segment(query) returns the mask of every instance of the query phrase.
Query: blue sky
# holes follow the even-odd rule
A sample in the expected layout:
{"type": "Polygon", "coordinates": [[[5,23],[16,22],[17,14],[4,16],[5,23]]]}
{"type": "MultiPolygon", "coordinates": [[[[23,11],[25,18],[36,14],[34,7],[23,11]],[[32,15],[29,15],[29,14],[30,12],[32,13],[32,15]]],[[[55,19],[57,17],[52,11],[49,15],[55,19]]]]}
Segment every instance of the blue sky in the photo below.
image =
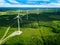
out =
{"type": "Polygon", "coordinates": [[[60,0],[0,0],[0,7],[60,7],[60,0]]]}

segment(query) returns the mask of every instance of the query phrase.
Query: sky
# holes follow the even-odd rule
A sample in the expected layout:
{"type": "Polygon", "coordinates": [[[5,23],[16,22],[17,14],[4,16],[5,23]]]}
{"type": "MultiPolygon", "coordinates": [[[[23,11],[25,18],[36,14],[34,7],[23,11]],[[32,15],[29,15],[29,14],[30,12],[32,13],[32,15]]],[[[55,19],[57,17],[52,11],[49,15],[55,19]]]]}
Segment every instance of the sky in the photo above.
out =
{"type": "Polygon", "coordinates": [[[0,7],[59,7],[60,9],[60,0],[0,0],[0,7]]]}

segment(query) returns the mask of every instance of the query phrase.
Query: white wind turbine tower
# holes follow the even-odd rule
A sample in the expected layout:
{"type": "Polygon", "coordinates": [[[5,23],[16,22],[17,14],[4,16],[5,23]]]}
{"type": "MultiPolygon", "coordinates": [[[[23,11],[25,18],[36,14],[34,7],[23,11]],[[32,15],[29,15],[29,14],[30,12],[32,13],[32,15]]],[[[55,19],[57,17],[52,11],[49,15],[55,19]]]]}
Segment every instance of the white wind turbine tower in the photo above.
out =
{"type": "Polygon", "coordinates": [[[37,8],[37,13],[39,16],[39,8],[37,8]]]}
{"type": "Polygon", "coordinates": [[[26,10],[27,14],[27,21],[28,19],[28,14],[29,10],[26,10]]]}
{"type": "Polygon", "coordinates": [[[55,11],[56,11],[55,15],[56,14],[57,15],[57,7],[55,11]]]}
{"type": "Polygon", "coordinates": [[[8,32],[11,27],[11,26],[8,27],[5,33],[1,39],[0,40],[0,45],[1,45],[7,41],[8,39],[17,35],[19,35],[23,32],[19,29],[21,28],[20,25],[20,19],[21,19],[19,15],[20,11],[19,10],[18,16],[12,19],[17,19],[18,29],[19,30],[15,31],[11,34],[6,37],[6,36],[8,32]]]}

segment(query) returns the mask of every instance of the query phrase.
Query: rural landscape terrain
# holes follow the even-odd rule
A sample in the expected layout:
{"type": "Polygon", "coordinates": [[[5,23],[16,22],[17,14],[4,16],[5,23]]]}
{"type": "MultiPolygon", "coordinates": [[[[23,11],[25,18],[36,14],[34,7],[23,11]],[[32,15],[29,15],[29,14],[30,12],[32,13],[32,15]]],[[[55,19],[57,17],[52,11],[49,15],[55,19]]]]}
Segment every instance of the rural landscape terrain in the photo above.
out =
{"type": "Polygon", "coordinates": [[[18,28],[17,25],[17,19],[13,19],[19,14],[20,18],[20,29],[23,33],[20,35],[15,36],[11,38],[10,38],[4,43],[1,45],[60,45],[60,10],[0,10],[0,40],[2,38],[6,30],[10,25],[11,27],[8,32],[7,35],[7,36],[14,32],[15,31],[19,30],[16,28],[18,28]]]}

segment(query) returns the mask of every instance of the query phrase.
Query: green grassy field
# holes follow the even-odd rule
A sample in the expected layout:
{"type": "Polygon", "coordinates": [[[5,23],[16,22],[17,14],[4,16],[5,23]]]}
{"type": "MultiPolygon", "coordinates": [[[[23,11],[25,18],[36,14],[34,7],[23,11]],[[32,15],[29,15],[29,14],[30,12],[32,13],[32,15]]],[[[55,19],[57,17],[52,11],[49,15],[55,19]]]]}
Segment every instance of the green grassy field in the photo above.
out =
{"type": "MultiPolygon", "coordinates": [[[[30,11],[28,12],[28,17],[29,19],[27,20],[26,16],[27,17],[26,15],[27,15],[26,11],[22,11],[20,12],[20,16],[22,18],[22,21],[20,21],[21,30],[23,33],[20,35],[19,36],[15,36],[6,41],[3,45],[60,45],[60,11],[55,12],[54,10],[53,11],[50,10],[49,11],[38,11],[39,14],[36,13],[36,10],[35,11],[30,11]]],[[[17,30],[17,20],[12,19],[17,16],[17,11],[4,11],[4,12],[0,12],[0,40],[4,34],[4,33],[8,27],[9,26],[11,25],[14,24],[13,26],[12,25],[8,33],[7,36],[16,30],[17,30]],[[12,12],[14,12],[13,14],[12,12]],[[15,23],[15,24],[14,24],[15,23]]]]}

